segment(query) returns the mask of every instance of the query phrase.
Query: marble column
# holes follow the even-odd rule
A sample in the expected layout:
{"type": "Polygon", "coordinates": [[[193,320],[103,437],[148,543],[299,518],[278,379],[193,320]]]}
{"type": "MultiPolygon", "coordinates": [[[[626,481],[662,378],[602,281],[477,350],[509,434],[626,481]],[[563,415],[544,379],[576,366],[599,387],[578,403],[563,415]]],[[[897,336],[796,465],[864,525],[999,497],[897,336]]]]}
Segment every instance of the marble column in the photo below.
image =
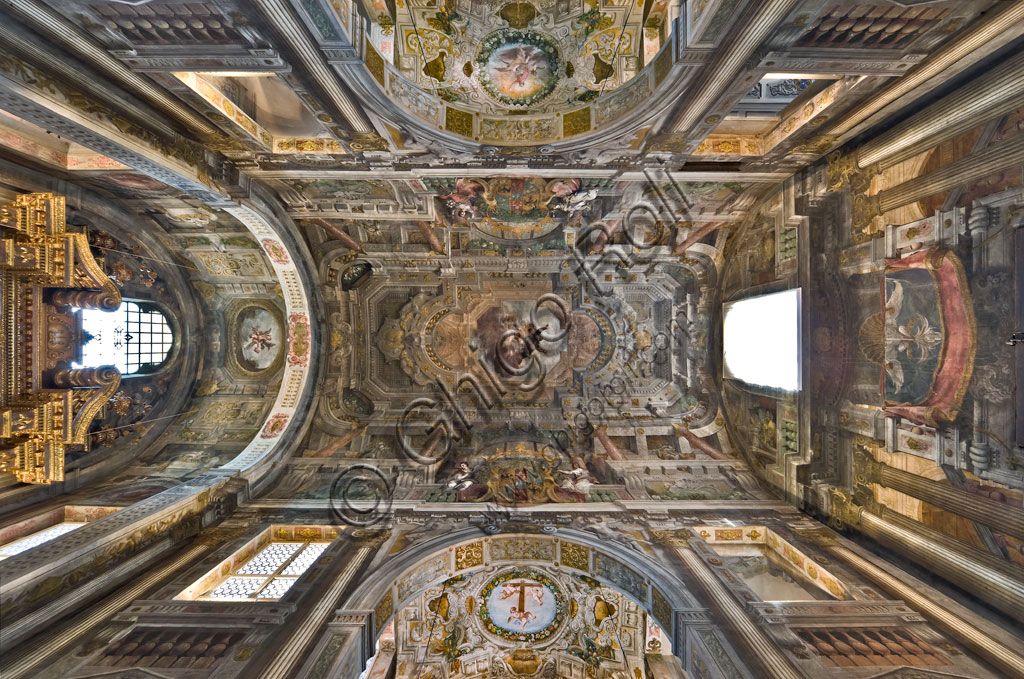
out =
{"type": "Polygon", "coordinates": [[[72,289],[57,289],[51,294],[50,302],[56,306],[68,306],[86,309],[97,309],[107,311],[115,311],[121,304],[122,300],[117,291],[72,289]]]}
{"type": "Polygon", "coordinates": [[[779,649],[776,643],[759,627],[755,624],[746,610],[690,546],[690,540],[698,539],[687,529],[672,531],[654,531],[654,537],[676,555],[686,571],[685,580],[694,583],[701,596],[702,603],[724,622],[722,628],[737,648],[749,654],[744,659],[750,666],[762,670],[757,676],[773,679],[800,679],[804,676],[779,649]]]}
{"type": "Polygon", "coordinates": [[[299,663],[313,641],[316,634],[341,603],[341,598],[359,570],[374,553],[378,545],[371,543],[364,543],[353,550],[350,558],[313,606],[311,610],[289,626],[292,630],[278,653],[258,677],[262,679],[288,679],[295,676],[299,663]]]}
{"type": "Polygon", "coordinates": [[[894,598],[901,600],[922,615],[938,628],[951,636],[1008,677],[1024,677],[1024,656],[998,639],[980,629],[955,611],[930,597],[917,588],[899,579],[888,570],[881,568],[839,542],[833,534],[820,531],[815,533],[804,533],[805,537],[813,539],[832,557],[858,572],[894,598]]]}
{"type": "Polygon", "coordinates": [[[857,150],[857,164],[863,168],[877,163],[881,169],[886,168],[951,139],[984,122],[998,118],[1019,108],[1024,104],[1024,54],[1016,54],[1005,62],[959,88],[864,144],[857,150]]]}
{"type": "Polygon", "coordinates": [[[692,433],[687,427],[679,425],[673,425],[677,434],[683,437],[689,442],[691,446],[703,452],[713,459],[720,460],[731,459],[719,450],[715,448],[702,438],[692,433]]]}
{"type": "Polygon", "coordinates": [[[981,151],[973,153],[936,170],[884,190],[877,195],[878,214],[909,204],[931,195],[949,190],[973,180],[983,178],[998,171],[1024,163],[1024,133],[1006,141],[995,144],[981,151]]]}
{"type": "Polygon", "coordinates": [[[884,546],[926,567],[934,573],[1016,619],[1024,619],[1024,582],[1020,579],[1021,571],[1004,561],[879,505],[869,510],[855,502],[847,490],[832,489],[830,513],[833,519],[854,528],[884,546]]]}
{"type": "Polygon", "coordinates": [[[1024,540],[1024,509],[1012,506],[955,488],[946,483],[941,483],[867,458],[866,454],[861,451],[858,455],[858,470],[862,471],[864,481],[879,484],[926,502],[938,508],[987,526],[999,532],[1024,540]]]}

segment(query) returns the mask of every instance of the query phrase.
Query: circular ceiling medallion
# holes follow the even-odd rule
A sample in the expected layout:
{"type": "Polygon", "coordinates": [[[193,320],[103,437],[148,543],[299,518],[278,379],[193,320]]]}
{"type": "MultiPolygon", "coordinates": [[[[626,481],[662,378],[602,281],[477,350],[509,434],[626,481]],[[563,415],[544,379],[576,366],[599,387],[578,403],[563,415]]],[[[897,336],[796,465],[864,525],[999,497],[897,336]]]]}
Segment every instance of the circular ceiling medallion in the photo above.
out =
{"type": "Polygon", "coordinates": [[[487,631],[506,640],[517,642],[536,642],[548,639],[558,630],[566,617],[566,598],[557,585],[551,578],[533,569],[514,569],[497,575],[490,579],[480,593],[478,614],[487,631]]]}
{"type": "Polygon", "coordinates": [[[528,106],[541,100],[550,94],[557,84],[559,69],[558,49],[551,40],[537,32],[526,30],[501,30],[485,38],[477,55],[477,76],[484,89],[499,102],[512,106],[528,106]]]}

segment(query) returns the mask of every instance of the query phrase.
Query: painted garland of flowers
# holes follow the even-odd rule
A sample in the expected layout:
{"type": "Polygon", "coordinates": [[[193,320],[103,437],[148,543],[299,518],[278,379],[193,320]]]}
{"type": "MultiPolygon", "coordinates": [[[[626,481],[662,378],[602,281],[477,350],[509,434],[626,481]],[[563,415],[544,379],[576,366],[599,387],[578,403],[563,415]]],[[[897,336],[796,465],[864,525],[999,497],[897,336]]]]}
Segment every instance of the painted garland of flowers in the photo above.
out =
{"type": "Polygon", "coordinates": [[[559,65],[558,49],[550,39],[534,31],[503,29],[485,37],[476,58],[477,65],[476,74],[480,83],[487,93],[501,103],[515,107],[529,106],[542,100],[553,91],[558,81],[559,65]],[[501,84],[496,80],[495,71],[502,71],[518,86],[526,85],[528,79],[533,79],[536,84],[532,90],[521,95],[510,94],[501,90],[501,84]],[[503,63],[497,66],[492,60],[496,56],[503,63]],[[519,48],[515,55],[509,54],[512,48],[519,48]]]}
{"type": "Polygon", "coordinates": [[[480,605],[477,612],[487,632],[513,642],[536,642],[546,640],[554,634],[562,624],[566,616],[566,604],[564,595],[553,580],[544,574],[532,569],[515,569],[498,575],[489,580],[479,595],[480,605]],[[488,603],[490,596],[494,589],[513,579],[529,579],[540,583],[555,597],[555,615],[551,622],[543,629],[532,633],[512,632],[496,625],[491,619],[488,603]]]}

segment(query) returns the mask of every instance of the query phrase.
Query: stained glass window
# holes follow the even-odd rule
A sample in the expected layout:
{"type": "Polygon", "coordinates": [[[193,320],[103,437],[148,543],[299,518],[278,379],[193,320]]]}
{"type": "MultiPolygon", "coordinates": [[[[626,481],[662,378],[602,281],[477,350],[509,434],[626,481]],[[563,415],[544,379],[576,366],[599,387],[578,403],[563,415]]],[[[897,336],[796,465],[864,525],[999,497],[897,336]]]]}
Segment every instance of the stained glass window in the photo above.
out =
{"type": "Polygon", "coordinates": [[[266,546],[236,569],[228,577],[198,598],[205,600],[233,601],[277,600],[283,596],[326,549],[330,543],[275,542],[266,546]]]}
{"type": "Polygon", "coordinates": [[[173,333],[164,315],[152,305],[139,302],[125,301],[117,310],[109,312],[92,309],[81,309],[83,330],[86,334],[86,341],[83,346],[82,362],[73,365],[77,368],[113,365],[124,375],[153,372],[166,360],[173,343],[173,333]]]}
{"type": "Polygon", "coordinates": [[[64,521],[0,546],[0,560],[14,556],[77,529],[85,524],[85,522],[64,521]]]}

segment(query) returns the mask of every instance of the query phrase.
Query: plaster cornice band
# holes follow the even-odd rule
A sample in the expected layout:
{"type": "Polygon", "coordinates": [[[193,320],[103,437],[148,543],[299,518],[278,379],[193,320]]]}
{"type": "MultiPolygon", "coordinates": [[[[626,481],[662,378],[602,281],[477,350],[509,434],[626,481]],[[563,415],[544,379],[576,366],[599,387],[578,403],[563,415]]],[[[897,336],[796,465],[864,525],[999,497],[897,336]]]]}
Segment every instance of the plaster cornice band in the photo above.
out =
{"type": "Polygon", "coordinates": [[[755,15],[729,43],[729,47],[714,60],[702,73],[696,86],[686,93],[686,104],[676,115],[670,130],[679,133],[686,133],[698,123],[703,115],[711,108],[726,89],[734,84],[745,63],[753,54],[757,48],[777,27],[779,23],[799,3],[795,0],[770,0],[761,4],[755,15]]]}
{"type": "Polygon", "coordinates": [[[345,117],[347,122],[357,134],[367,134],[375,131],[362,111],[344,91],[339,84],[336,77],[329,69],[299,23],[295,19],[290,10],[282,0],[262,0],[257,5],[280,33],[283,39],[329,97],[332,103],[345,117]]]}

